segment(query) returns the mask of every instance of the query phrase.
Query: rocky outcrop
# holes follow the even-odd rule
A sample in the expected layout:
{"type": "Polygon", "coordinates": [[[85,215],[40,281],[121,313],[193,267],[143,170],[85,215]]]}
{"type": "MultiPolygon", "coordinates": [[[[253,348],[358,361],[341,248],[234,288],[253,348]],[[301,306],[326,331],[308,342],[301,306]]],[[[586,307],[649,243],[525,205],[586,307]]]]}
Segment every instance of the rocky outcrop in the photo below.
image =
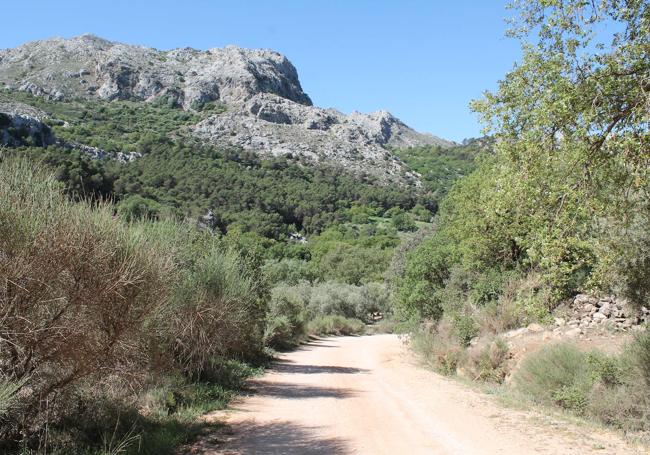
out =
{"type": "Polygon", "coordinates": [[[297,103],[271,94],[263,93],[255,96],[248,101],[230,109],[225,113],[212,116],[192,128],[195,134],[216,144],[239,147],[275,156],[286,155],[300,157],[315,163],[336,163],[352,171],[371,174],[390,181],[401,180],[418,183],[418,176],[404,170],[402,164],[385,146],[403,146],[427,141],[434,142],[435,138],[424,137],[418,142],[418,134],[387,112],[377,112],[369,115],[355,114],[347,116],[333,109],[322,109],[297,103]]]}
{"type": "Polygon", "coordinates": [[[402,164],[385,146],[401,147],[441,141],[435,137],[415,132],[388,112],[382,111],[367,115],[356,113],[347,116],[333,109],[324,109],[303,105],[272,94],[262,93],[224,113],[212,116],[201,122],[193,128],[195,134],[216,144],[263,152],[274,156],[285,155],[301,156],[312,162],[334,162],[354,171],[372,174],[391,180],[404,180],[418,183],[418,176],[405,170],[402,164]]]}
{"type": "Polygon", "coordinates": [[[123,162],[129,162],[141,157],[141,153],[135,152],[120,152],[110,153],[98,148],[79,143],[62,141],[56,138],[51,128],[46,122],[62,124],[62,122],[49,118],[45,112],[23,103],[13,102],[0,102],[0,145],[12,147],[25,146],[47,147],[51,145],[55,145],[79,151],[94,159],[101,159],[107,157],[123,162]]]}
{"type": "Polygon", "coordinates": [[[631,307],[627,301],[613,296],[603,297],[597,297],[586,294],[578,294],[566,305],[562,305],[556,310],[553,324],[549,327],[545,328],[538,324],[534,324],[509,331],[503,334],[504,339],[515,339],[525,335],[542,332],[545,339],[571,339],[581,337],[586,334],[604,329],[610,331],[624,332],[643,329],[643,326],[650,322],[650,309],[643,307],[638,310],[631,307]]]}
{"type": "Polygon", "coordinates": [[[311,101],[301,88],[296,69],[285,57],[275,51],[242,49],[234,46],[202,51],[187,48],[163,51],[150,48],[113,42],[91,35],[84,35],[68,39],[57,38],[27,43],[14,49],[0,50],[0,85],[56,100],[78,97],[98,97],[106,100],[129,99],[152,101],[162,98],[187,108],[215,100],[228,103],[244,101],[261,92],[274,94],[305,105],[311,105],[311,101]]]}
{"type": "Polygon", "coordinates": [[[46,117],[45,113],[33,107],[20,103],[0,103],[0,145],[10,146],[33,145],[46,147],[55,143],[56,141],[51,129],[44,121],[46,117]]]}

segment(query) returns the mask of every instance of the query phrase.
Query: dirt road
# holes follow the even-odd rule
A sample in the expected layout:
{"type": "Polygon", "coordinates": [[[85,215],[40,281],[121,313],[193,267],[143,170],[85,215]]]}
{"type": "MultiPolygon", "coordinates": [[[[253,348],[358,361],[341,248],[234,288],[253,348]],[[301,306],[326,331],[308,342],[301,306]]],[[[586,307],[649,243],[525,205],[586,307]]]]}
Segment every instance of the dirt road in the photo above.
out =
{"type": "Polygon", "coordinates": [[[421,368],[397,336],[391,335],[329,338],[313,342],[296,351],[284,355],[264,377],[254,382],[255,394],[234,404],[234,410],[213,414],[211,418],[226,419],[229,430],[208,437],[193,448],[192,453],[212,454],[458,454],[633,454],[646,452],[628,445],[616,434],[570,423],[563,419],[504,408],[491,397],[421,368]]]}

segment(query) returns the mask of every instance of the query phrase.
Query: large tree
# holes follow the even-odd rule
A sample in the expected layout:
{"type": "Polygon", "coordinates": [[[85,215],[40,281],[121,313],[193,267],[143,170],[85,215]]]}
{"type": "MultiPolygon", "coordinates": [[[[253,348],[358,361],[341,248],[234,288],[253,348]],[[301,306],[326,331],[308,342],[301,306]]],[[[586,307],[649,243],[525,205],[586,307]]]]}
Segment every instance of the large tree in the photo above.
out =
{"type": "Polygon", "coordinates": [[[639,294],[639,283],[650,277],[637,275],[650,267],[650,254],[643,249],[650,244],[648,226],[650,177],[650,3],[646,0],[517,0],[510,5],[516,13],[509,34],[522,42],[523,57],[499,84],[497,92],[487,92],[482,100],[473,103],[473,108],[480,113],[489,131],[496,136],[498,162],[509,168],[507,185],[521,187],[518,196],[535,199],[531,216],[542,228],[533,239],[523,240],[531,255],[543,262],[574,261],[565,247],[578,244],[590,236],[599,238],[593,244],[601,266],[592,274],[603,282],[619,279],[630,296],[639,301],[646,299],[644,293],[639,294]]]}

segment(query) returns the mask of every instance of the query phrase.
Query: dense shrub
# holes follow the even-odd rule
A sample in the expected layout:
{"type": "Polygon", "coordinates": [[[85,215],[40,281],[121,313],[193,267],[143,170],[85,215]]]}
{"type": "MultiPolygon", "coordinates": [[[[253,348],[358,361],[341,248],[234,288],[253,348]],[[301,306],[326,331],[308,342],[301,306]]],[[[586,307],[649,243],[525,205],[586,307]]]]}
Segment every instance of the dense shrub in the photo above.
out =
{"type": "Polygon", "coordinates": [[[166,298],[169,292],[170,263],[167,257],[159,256],[148,239],[137,235],[113,216],[111,208],[105,206],[91,207],[68,202],[53,179],[32,171],[26,162],[3,161],[0,165],[0,273],[1,280],[0,305],[4,316],[0,323],[1,363],[2,375],[18,381],[29,378],[21,389],[21,408],[20,419],[24,425],[38,425],[40,412],[47,404],[49,416],[56,416],[62,394],[76,382],[91,375],[106,374],[116,370],[139,372],[139,355],[146,340],[146,322],[166,298]]]}
{"type": "Polygon", "coordinates": [[[277,284],[281,283],[289,285],[296,285],[303,281],[311,282],[315,280],[316,276],[312,268],[307,261],[289,258],[277,261],[273,260],[268,261],[263,268],[270,284],[277,284]]]}
{"type": "Polygon", "coordinates": [[[313,286],[307,309],[312,318],[321,315],[337,315],[349,318],[354,318],[364,321],[368,321],[371,313],[385,310],[388,299],[385,289],[382,285],[374,283],[362,286],[357,286],[334,282],[326,282],[313,286]]]}
{"type": "Polygon", "coordinates": [[[295,286],[280,285],[273,289],[266,327],[266,340],[269,345],[279,348],[295,346],[308,334],[314,335],[359,334],[363,332],[367,322],[372,322],[372,313],[391,314],[391,297],[387,286],[382,283],[370,283],[358,286],[335,282],[328,282],[313,284],[303,282],[295,286]]]}
{"type": "Polygon", "coordinates": [[[561,400],[563,396],[567,396],[571,393],[576,396],[580,394],[587,396],[589,384],[584,381],[589,377],[589,371],[585,353],[570,344],[555,344],[543,348],[525,359],[514,377],[516,388],[529,396],[542,403],[551,404],[561,400]]]}
{"type": "Polygon", "coordinates": [[[443,319],[435,324],[428,324],[420,327],[411,334],[411,344],[413,348],[431,368],[440,373],[446,375],[452,375],[456,374],[458,368],[465,362],[467,354],[465,348],[458,338],[452,325],[449,321],[443,319]]]}
{"type": "MultiPolygon", "coordinates": [[[[140,394],[173,376],[188,387],[196,380],[206,382],[195,390],[218,390],[209,381],[223,381],[223,373],[215,375],[215,359],[252,358],[262,353],[267,291],[257,256],[242,255],[234,239],[220,239],[196,231],[192,226],[144,222],[129,224],[114,216],[111,205],[75,203],[67,199],[53,177],[36,170],[26,161],[4,160],[0,164],[0,306],[3,316],[0,321],[0,410],[5,414],[0,422],[3,451],[22,441],[26,448],[39,444],[40,430],[47,427],[50,437],[55,430],[65,435],[58,443],[92,447],[100,442],[102,431],[114,430],[127,438],[133,428],[116,427],[116,420],[129,421],[140,431],[145,430],[135,412],[140,394]],[[71,416],[86,416],[76,422],[71,416]]],[[[199,399],[204,402],[224,401],[210,393],[199,399]]],[[[184,427],[177,424],[175,439],[184,427]]],[[[233,370],[228,363],[220,371],[233,370]]]]}
{"type": "Polygon", "coordinates": [[[171,301],[162,314],[163,318],[159,322],[170,337],[165,344],[170,345],[177,361],[188,371],[202,371],[213,357],[234,356],[244,358],[260,354],[263,347],[263,334],[266,315],[266,292],[259,278],[236,251],[208,243],[206,248],[189,269],[182,272],[182,277],[173,292],[171,301]]]}
{"type": "Polygon", "coordinates": [[[476,346],[471,347],[468,351],[467,361],[465,366],[472,380],[488,382],[502,383],[508,373],[508,367],[507,362],[510,357],[509,349],[505,341],[501,337],[484,341],[476,346]]]}

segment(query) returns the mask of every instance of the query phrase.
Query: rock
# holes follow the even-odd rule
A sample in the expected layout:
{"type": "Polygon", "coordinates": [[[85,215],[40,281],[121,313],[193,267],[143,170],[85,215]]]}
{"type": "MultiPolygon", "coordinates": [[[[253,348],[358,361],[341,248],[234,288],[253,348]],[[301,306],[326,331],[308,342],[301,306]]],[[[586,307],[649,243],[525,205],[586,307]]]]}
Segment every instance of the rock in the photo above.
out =
{"type": "Polygon", "coordinates": [[[627,329],[633,326],[633,322],[631,320],[627,319],[626,319],[622,321],[621,320],[620,326],[625,329],[627,329]]]}
{"type": "Polygon", "coordinates": [[[598,313],[602,314],[608,317],[612,314],[612,309],[611,304],[607,302],[603,302],[598,311],[598,313]]]}
{"type": "Polygon", "coordinates": [[[233,46],[205,51],[189,49],[179,49],[165,51],[113,42],[91,35],[84,35],[68,39],[57,38],[26,43],[16,48],[0,51],[0,81],[19,86],[21,90],[50,98],[57,90],[66,100],[78,96],[87,96],[73,79],[84,77],[88,83],[98,87],[96,95],[105,99],[138,99],[144,101],[152,101],[159,97],[176,96],[179,103],[186,107],[214,100],[229,101],[245,100],[260,92],[274,93],[284,98],[306,105],[311,105],[311,101],[301,88],[296,69],[282,54],[268,50],[243,49],[233,46]],[[30,63],[30,69],[25,71],[23,64],[27,58],[30,63]]]}
{"type": "Polygon", "coordinates": [[[566,331],[564,335],[568,338],[575,338],[582,334],[582,330],[579,328],[574,328],[567,331],[566,331]]]}
{"type": "Polygon", "coordinates": [[[515,329],[505,333],[503,337],[508,339],[511,338],[516,338],[528,333],[528,329],[524,327],[524,328],[515,329]]]}
{"type": "Polygon", "coordinates": [[[542,332],[546,329],[540,325],[536,323],[532,323],[528,325],[527,329],[529,332],[536,333],[542,332]]]}
{"type": "Polygon", "coordinates": [[[563,318],[555,318],[555,320],[554,321],[556,326],[561,327],[565,325],[566,325],[566,320],[563,318]]]}
{"type": "Polygon", "coordinates": [[[544,340],[548,340],[552,338],[553,336],[553,334],[552,333],[548,331],[544,331],[543,336],[542,334],[542,339],[544,340]]]}
{"type": "Polygon", "coordinates": [[[597,309],[596,308],[595,305],[591,304],[592,303],[588,303],[583,306],[583,311],[586,313],[590,313],[597,309]]]}
{"type": "Polygon", "coordinates": [[[217,103],[227,106],[227,111],[208,115],[190,130],[196,136],[218,146],[242,148],[270,156],[289,155],[302,158],[305,162],[334,164],[360,174],[371,174],[381,182],[420,186],[419,176],[411,171],[386,148],[431,145],[450,147],[456,143],[415,131],[386,111],[364,114],[356,112],[346,115],[335,110],[314,107],[310,98],[302,89],[296,69],[286,57],[271,50],[245,49],[233,46],[202,51],[187,48],[165,51],[113,42],[91,35],[84,35],[68,39],[57,38],[27,43],[14,49],[0,50],[0,85],[16,87],[20,90],[51,99],[98,98],[105,100],[138,100],[146,102],[161,102],[189,110],[205,110],[217,103]]]}
{"type": "Polygon", "coordinates": [[[581,321],[576,319],[573,319],[568,322],[569,327],[570,326],[577,326],[579,325],[581,321]]]}
{"type": "Polygon", "coordinates": [[[199,216],[197,222],[197,228],[202,230],[215,231],[218,227],[218,219],[214,214],[212,210],[208,210],[208,212],[204,215],[199,216]]]}
{"type": "Polygon", "coordinates": [[[586,294],[579,294],[575,296],[573,301],[574,305],[578,306],[588,304],[595,304],[598,300],[591,296],[586,294]]]}
{"type": "Polygon", "coordinates": [[[605,314],[598,312],[596,313],[595,313],[593,317],[595,321],[602,321],[607,319],[607,317],[605,314]]]}
{"type": "Polygon", "coordinates": [[[297,103],[272,94],[260,93],[241,105],[232,107],[225,113],[209,117],[192,128],[195,135],[221,146],[235,146],[254,151],[260,151],[275,156],[291,154],[304,157],[313,162],[334,161],[350,170],[372,174],[389,181],[402,180],[417,182],[418,176],[405,170],[401,161],[393,159],[384,147],[406,147],[429,142],[434,139],[424,137],[410,128],[386,111],[381,111],[369,114],[352,113],[348,116],[332,109],[322,109],[297,103]]]}

